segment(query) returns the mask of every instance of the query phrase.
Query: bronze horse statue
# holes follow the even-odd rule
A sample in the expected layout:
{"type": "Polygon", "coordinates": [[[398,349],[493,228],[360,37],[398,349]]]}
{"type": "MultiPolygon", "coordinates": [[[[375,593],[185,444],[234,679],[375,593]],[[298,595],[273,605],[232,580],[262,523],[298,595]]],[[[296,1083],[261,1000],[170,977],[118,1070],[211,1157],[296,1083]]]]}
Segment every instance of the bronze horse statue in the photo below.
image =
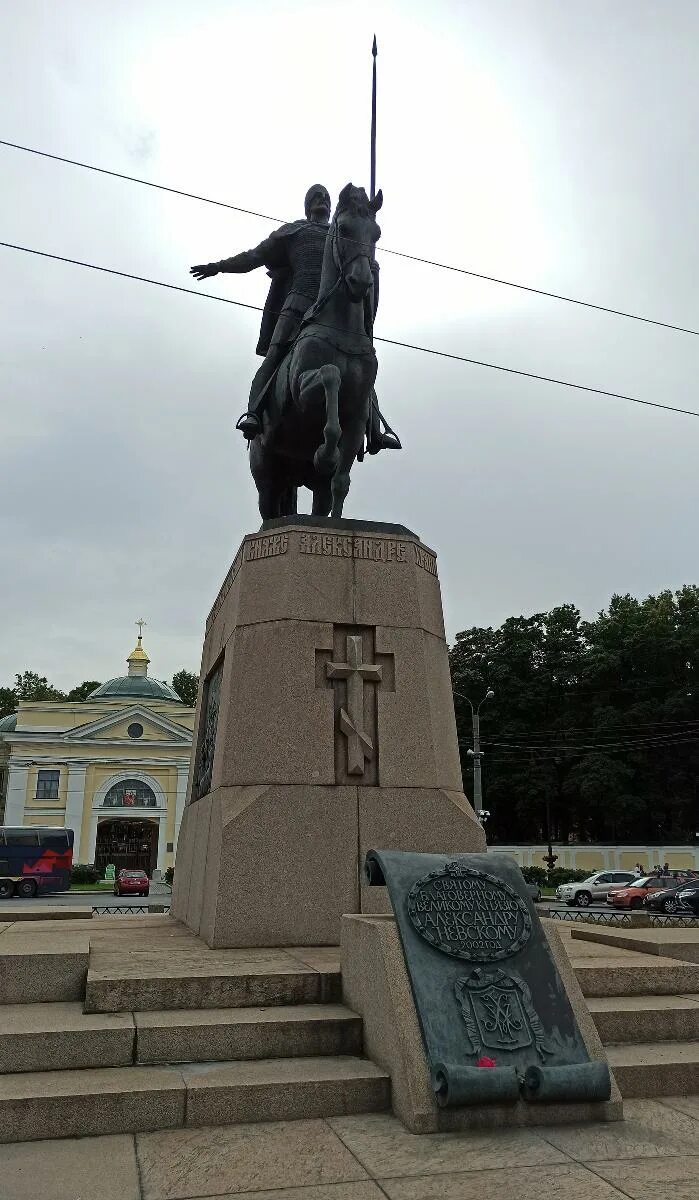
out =
{"type": "Polygon", "coordinates": [[[378,365],[373,343],[373,254],[381,231],[374,217],[383,204],[382,192],[370,201],[364,190],[349,183],[342,191],[326,239],[318,300],[306,314],[292,348],[269,385],[271,393],[265,411],[263,431],[250,444],[250,468],[258,490],[260,514],[265,519],[295,514],[297,489],[303,485],[313,492],[313,515],[340,517],[350,484],[350,471],[355,459],[361,452],[378,365]]]}

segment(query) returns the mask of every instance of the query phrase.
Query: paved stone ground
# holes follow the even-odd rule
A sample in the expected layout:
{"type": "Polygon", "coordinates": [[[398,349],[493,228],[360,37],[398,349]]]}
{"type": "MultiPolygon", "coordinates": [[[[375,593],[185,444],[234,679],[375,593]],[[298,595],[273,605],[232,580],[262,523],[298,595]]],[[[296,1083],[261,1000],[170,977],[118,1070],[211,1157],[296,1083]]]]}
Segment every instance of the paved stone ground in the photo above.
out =
{"type": "Polygon", "coordinates": [[[625,1122],[543,1127],[531,1130],[417,1136],[407,1133],[395,1118],[383,1114],[315,1120],[167,1131],[145,1134],[23,1143],[2,1146],[0,1173],[0,1198],[8,1200],[150,1200],[380,1200],[555,1200],[654,1200],[661,1193],[675,1200],[695,1200],[699,1192],[699,1098],[680,1098],[625,1102],[625,1122]]]}

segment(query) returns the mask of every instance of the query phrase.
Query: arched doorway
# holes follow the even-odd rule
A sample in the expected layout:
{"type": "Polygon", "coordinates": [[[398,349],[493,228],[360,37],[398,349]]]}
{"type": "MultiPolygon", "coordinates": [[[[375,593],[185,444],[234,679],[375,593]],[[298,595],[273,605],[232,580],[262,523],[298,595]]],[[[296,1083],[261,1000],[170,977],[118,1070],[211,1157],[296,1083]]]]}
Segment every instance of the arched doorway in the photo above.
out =
{"type": "Polygon", "coordinates": [[[135,869],[143,869],[151,878],[157,863],[158,839],[159,827],[157,821],[143,820],[136,818],[117,818],[98,821],[94,863],[101,871],[109,864],[113,864],[117,871],[122,868],[135,869]]]}

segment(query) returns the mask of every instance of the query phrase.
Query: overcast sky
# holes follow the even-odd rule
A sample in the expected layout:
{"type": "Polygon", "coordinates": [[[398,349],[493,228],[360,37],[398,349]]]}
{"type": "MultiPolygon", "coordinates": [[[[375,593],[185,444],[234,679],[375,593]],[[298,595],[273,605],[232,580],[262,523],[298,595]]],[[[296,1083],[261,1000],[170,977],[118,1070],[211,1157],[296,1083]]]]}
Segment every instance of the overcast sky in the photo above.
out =
{"type": "MultiPolygon", "coordinates": [[[[371,37],[379,40],[378,181],[386,196],[381,218],[384,246],[699,329],[696,148],[699,6],[693,0],[442,0],[302,3],[226,0],[6,0],[0,4],[0,137],[288,219],[300,217],[305,189],[320,180],[335,196],[348,179],[368,186],[371,37]]],[[[256,494],[235,420],[246,404],[260,314],[0,248],[3,299],[0,323],[0,573],[0,685],[28,667],[63,685],[122,673],[141,614],[154,676],[168,679],[181,665],[198,670],[204,621],[243,534],[259,527],[256,494]]],[[[356,466],[344,515],[404,523],[438,551],[448,633],[573,601],[590,617],[617,591],[643,595],[697,580],[698,420],[396,348],[379,346],[378,398],[405,446],[356,466]]],[[[384,255],[377,334],[697,410],[698,340],[384,255]]],[[[189,266],[253,246],[273,228],[268,222],[0,147],[0,239],[187,286],[189,266]]],[[[261,305],[269,281],[262,273],[209,280],[200,289],[261,305]]]]}

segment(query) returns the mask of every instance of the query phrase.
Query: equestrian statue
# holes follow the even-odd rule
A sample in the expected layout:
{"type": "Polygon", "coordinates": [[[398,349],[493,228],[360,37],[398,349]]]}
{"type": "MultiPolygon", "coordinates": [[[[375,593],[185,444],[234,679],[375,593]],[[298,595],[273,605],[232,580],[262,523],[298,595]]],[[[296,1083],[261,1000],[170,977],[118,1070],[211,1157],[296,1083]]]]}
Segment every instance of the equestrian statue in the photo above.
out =
{"type": "Polygon", "coordinates": [[[379,411],[374,390],[377,362],[373,344],[373,325],[378,303],[378,269],[374,248],[381,233],[375,217],[382,204],[381,191],[370,201],[364,190],[349,183],[342,191],[331,223],[329,192],[321,185],[313,185],[305,195],[305,219],[282,226],[256,248],[221,261],[190,268],[199,281],[223,272],[245,273],[265,265],[272,279],[256,351],[265,358],[253,379],[247,409],[236,425],[250,443],[250,466],[258,491],[261,516],[267,518],[295,514],[297,487],[306,485],[313,493],[313,514],[341,516],[352,464],[367,453],[401,448],[400,442],[379,411]]]}

